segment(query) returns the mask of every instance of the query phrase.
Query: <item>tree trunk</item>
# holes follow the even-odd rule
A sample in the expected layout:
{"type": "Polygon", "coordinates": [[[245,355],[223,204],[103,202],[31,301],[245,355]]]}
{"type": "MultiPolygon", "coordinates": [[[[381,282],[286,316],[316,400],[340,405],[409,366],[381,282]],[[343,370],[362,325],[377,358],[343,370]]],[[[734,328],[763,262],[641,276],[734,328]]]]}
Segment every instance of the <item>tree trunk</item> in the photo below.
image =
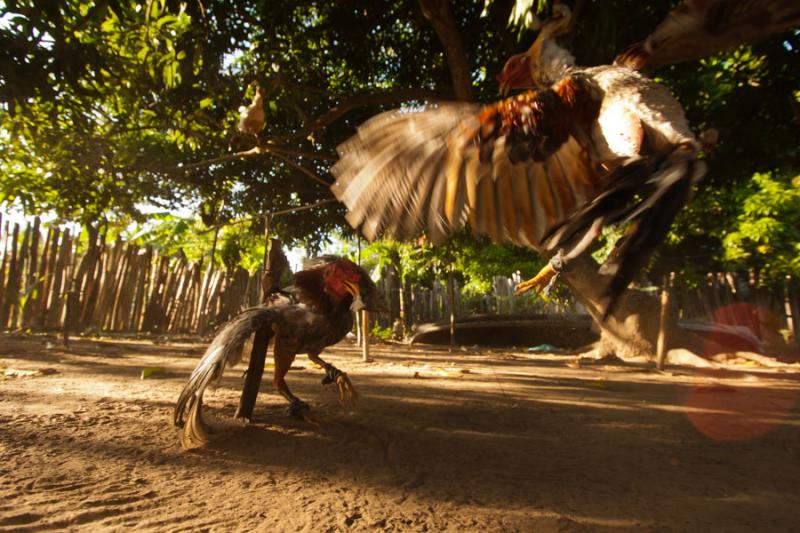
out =
{"type": "MultiPolygon", "coordinates": [[[[573,291],[575,295],[585,306],[601,330],[601,338],[599,346],[602,354],[615,354],[622,358],[645,355],[652,356],[655,352],[656,340],[659,332],[660,314],[659,299],[639,291],[628,290],[622,295],[615,311],[604,323],[600,321],[605,304],[605,291],[611,276],[599,274],[598,270],[599,266],[589,255],[571,261],[569,271],[563,274],[563,278],[573,291]]],[[[670,333],[676,328],[674,321],[669,320],[667,326],[670,333]]]]}
{"type": "Polygon", "coordinates": [[[474,100],[470,68],[460,31],[449,5],[449,0],[419,0],[419,4],[423,14],[431,23],[443,46],[452,80],[456,98],[461,101],[470,101],[474,100]]]}

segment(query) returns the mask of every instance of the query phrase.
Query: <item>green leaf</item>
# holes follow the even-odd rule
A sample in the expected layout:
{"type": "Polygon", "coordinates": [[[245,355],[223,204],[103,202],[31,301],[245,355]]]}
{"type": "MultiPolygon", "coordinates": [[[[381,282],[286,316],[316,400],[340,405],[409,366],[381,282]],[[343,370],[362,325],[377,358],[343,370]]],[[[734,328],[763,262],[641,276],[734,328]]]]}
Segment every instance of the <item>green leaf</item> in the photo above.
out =
{"type": "Polygon", "coordinates": [[[140,378],[142,380],[147,379],[155,375],[162,375],[166,374],[166,369],[163,367],[147,367],[142,370],[140,378]]]}

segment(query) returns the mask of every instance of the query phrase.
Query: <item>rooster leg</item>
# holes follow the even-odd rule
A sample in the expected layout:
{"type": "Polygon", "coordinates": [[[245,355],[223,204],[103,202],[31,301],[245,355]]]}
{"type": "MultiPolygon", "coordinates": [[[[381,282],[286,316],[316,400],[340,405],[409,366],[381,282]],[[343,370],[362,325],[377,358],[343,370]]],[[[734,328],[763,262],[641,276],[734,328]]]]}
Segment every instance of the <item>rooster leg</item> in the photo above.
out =
{"type": "Polygon", "coordinates": [[[518,296],[533,290],[538,294],[540,292],[548,286],[557,273],[552,267],[551,263],[547,263],[533,278],[522,282],[516,286],[514,295],[518,296]]]}
{"type": "Polygon", "coordinates": [[[341,371],[331,364],[326,362],[316,354],[308,354],[309,359],[321,367],[325,369],[325,376],[321,382],[323,386],[335,382],[337,386],[339,394],[339,400],[342,406],[346,408],[349,407],[353,409],[358,406],[359,396],[346,373],[341,371]]]}
{"type": "Polygon", "coordinates": [[[300,419],[304,419],[304,412],[310,409],[307,403],[295,396],[290,390],[285,380],[285,377],[295,359],[296,354],[283,348],[278,337],[276,337],[274,349],[274,372],[273,383],[278,392],[289,402],[288,413],[295,418],[300,419]]]}
{"type": "Polygon", "coordinates": [[[597,238],[601,234],[602,226],[602,218],[597,218],[581,238],[572,248],[568,253],[563,248],[559,248],[557,252],[552,256],[547,264],[539,271],[535,277],[519,284],[515,289],[515,297],[534,289],[538,293],[543,291],[546,296],[557,281],[559,274],[568,270],[570,262],[584,252],[597,238]]]}
{"type": "Polygon", "coordinates": [[[517,285],[515,289],[515,296],[523,294],[533,289],[537,294],[543,291],[546,296],[554,285],[560,273],[567,270],[568,262],[578,254],[571,253],[565,257],[563,250],[560,249],[539,272],[534,277],[517,285]]]}

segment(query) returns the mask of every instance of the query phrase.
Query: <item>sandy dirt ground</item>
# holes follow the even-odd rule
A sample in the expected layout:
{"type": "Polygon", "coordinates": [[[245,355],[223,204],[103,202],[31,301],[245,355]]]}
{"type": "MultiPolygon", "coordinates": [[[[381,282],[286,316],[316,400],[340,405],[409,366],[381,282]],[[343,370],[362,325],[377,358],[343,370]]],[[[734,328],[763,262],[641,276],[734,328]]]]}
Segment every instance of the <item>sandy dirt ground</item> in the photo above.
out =
{"type": "Polygon", "coordinates": [[[174,401],[205,346],[199,342],[82,338],[65,349],[52,338],[0,335],[0,479],[0,531],[345,531],[349,530],[430,531],[797,531],[800,526],[800,375],[796,367],[766,370],[753,366],[733,370],[674,368],[659,374],[642,365],[594,365],[575,368],[566,355],[533,355],[523,351],[462,350],[452,354],[438,347],[373,346],[374,363],[363,363],[355,347],[345,343],[327,351],[327,359],[348,372],[363,399],[356,414],[342,410],[332,389],[320,386],[322,372],[301,355],[287,378],[295,393],[309,402],[322,423],[319,427],[289,418],[284,403],[265,379],[251,426],[233,422],[242,371],[228,371],[219,389],[206,395],[208,419],[221,430],[206,449],[184,452],[171,419],[174,401]],[[168,373],[140,380],[143,367],[164,367],[168,373]]]}

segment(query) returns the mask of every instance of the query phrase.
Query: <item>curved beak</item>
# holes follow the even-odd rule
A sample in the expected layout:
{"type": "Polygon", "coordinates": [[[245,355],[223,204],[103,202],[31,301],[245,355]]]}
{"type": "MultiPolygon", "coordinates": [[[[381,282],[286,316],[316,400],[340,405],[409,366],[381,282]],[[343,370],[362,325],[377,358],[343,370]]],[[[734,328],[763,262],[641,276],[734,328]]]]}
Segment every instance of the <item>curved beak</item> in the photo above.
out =
{"type": "Polygon", "coordinates": [[[499,91],[500,95],[504,98],[509,94],[510,88],[509,82],[505,79],[499,79],[501,80],[497,80],[500,82],[499,87],[499,91]]]}
{"type": "Polygon", "coordinates": [[[511,89],[531,87],[533,85],[530,70],[529,59],[527,53],[517,54],[508,59],[500,73],[496,77],[499,83],[499,91],[502,96],[506,97],[511,89]]]}
{"type": "Polygon", "coordinates": [[[359,311],[367,307],[361,297],[359,284],[356,282],[348,281],[343,282],[345,289],[353,297],[353,301],[350,307],[351,311],[359,311]]]}

